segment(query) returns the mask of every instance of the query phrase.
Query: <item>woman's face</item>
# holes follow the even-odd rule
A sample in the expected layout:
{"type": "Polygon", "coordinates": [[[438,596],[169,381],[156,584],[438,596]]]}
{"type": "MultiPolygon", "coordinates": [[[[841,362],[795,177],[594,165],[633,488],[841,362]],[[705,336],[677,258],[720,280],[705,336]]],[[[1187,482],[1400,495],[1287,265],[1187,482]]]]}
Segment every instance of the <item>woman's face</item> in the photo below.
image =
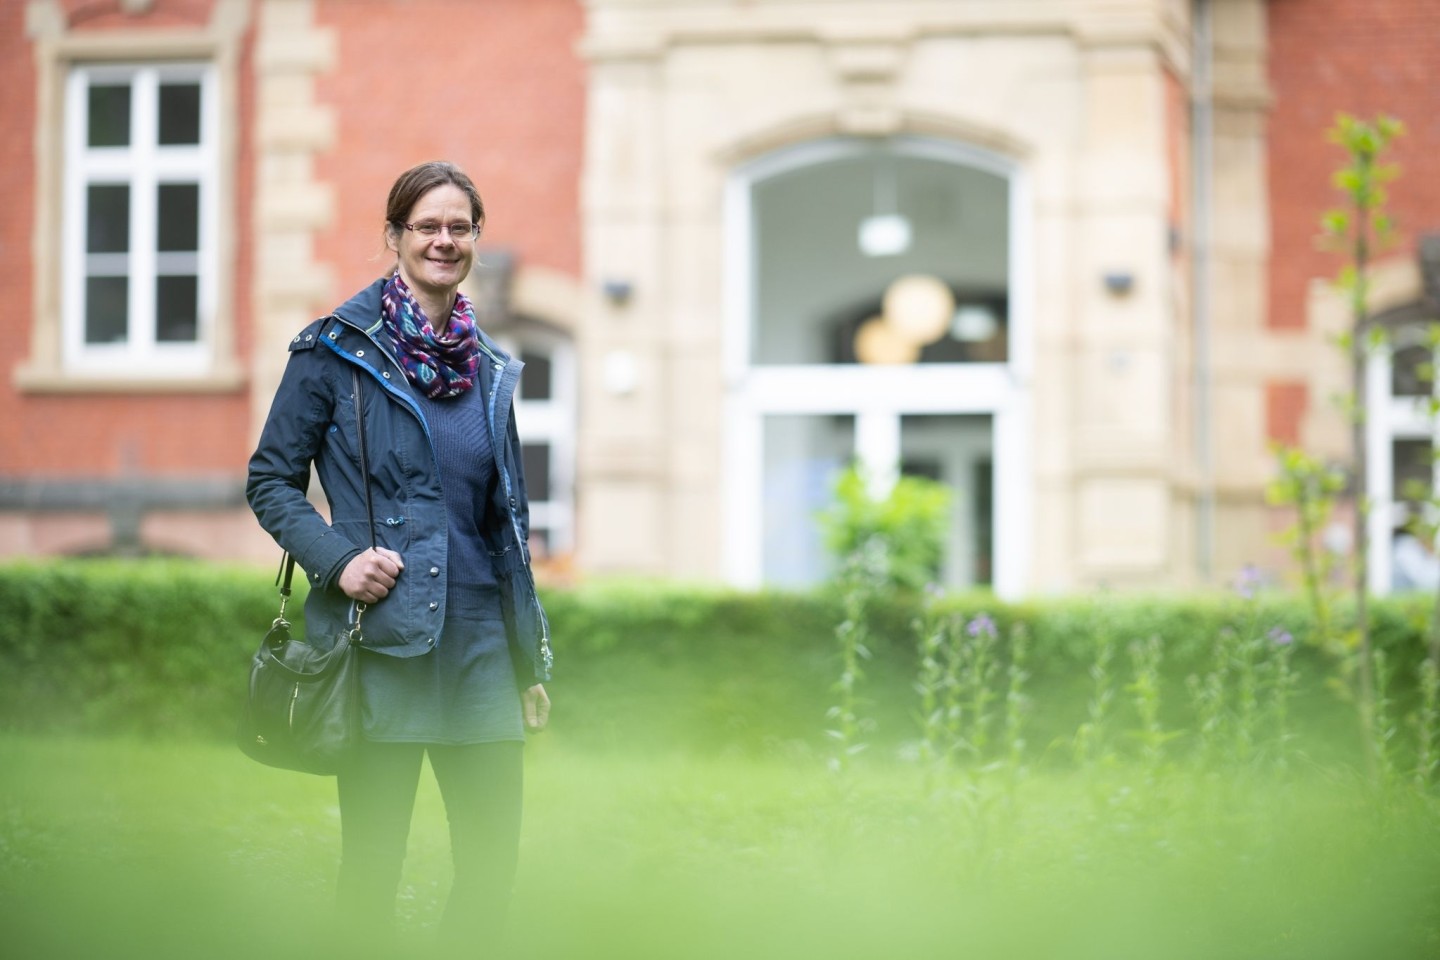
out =
{"type": "MultiPolygon", "coordinates": [[[[390,225],[387,231],[387,244],[397,255],[400,274],[407,285],[418,294],[445,299],[453,297],[461,282],[469,274],[474,258],[474,241],[466,237],[454,238],[447,229],[428,239],[402,226],[390,225]]],[[[415,225],[428,222],[442,224],[470,222],[472,217],[470,202],[465,192],[453,184],[442,184],[424,193],[409,212],[406,222],[415,225]]],[[[443,322],[446,318],[429,318],[434,322],[443,322]]]]}

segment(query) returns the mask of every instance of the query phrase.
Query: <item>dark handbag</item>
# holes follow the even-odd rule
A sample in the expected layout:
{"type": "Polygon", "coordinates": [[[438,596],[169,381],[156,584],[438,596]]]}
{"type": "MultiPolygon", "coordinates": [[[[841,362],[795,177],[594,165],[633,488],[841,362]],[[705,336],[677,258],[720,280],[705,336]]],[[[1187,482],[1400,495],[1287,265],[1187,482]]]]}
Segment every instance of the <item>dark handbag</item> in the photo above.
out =
{"type": "Polygon", "coordinates": [[[284,563],[281,610],[252,658],[247,699],[237,739],[242,752],[268,766],[324,775],[335,774],[360,735],[357,645],[361,640],[360,620],[363,604],[356,604],[351,625],[338,633],[331,648],[326,651],[292,637],[284,612],[295,562],[287,553],[284,563]]]}
{"type": "MultiPolygon", "coordinates": [[[[280,585],[280,611],[251,661],[248,695],[237,737],[240,748],[249,757],[269,766],[322,775],[336,774],[348,753],[361,737],[358,648],[362,640],[360,621],[366,604],[355,602],[348,626],[336,634],[328,651],[292,637],[284,611],[290,595],[295,559],[287,551],[277,581],[280,585]]],[[[374,528],[358,371],[352,371],[359,440],[358,449],[373,547],[374,528]]]]}

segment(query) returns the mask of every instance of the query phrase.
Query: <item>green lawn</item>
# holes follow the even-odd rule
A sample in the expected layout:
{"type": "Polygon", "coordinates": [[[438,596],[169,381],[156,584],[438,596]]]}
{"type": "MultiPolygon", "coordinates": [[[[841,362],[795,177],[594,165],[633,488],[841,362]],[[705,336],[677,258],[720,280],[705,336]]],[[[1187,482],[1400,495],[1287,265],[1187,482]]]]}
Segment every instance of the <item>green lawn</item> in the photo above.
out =
{"type": "MultiPolygon", "coordinates": [[[[839,781],[802,749],[759,757],[583,752],[558,732],[533,741],[527,773],[527,820],[513,925],[514,957],[581,958],[1202,958],[1431,958],[1440,956],[1440,815],[1409,792],[1378,795],[1344,773],[1302,770],[1285,778],[1114,768],[1086,775],[1064,770],[1022,774],[1014,783],[1004,769],[927,785],[914,766],[877,756],[839,781]]],[[[0,950],[8,958],[309,957],[334,955],[313,918],[327,907],[339,845],[333,781],[259,768],[225,745],[3,736],[0,746],[0,950]]],[[[402,943],[421,956],[449,876],[443,810],[428,774],[422,788],[400,902],[402,943]]]]}

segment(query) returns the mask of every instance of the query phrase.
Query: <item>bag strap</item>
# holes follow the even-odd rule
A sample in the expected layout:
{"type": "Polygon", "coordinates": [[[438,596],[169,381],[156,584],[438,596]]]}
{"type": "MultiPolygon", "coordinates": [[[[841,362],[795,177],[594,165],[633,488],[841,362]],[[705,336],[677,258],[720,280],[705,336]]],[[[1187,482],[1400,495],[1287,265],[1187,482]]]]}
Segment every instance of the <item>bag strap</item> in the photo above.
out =
{"type": "MultiPolygon", "coordinates": [[[[371,548],[378,547],[375,526],[368,460],[363,406],[361,394],[361,380],[358,367],[352,367],[352,399],[355,407],[358,444],[358,454],[363,480],[371,548]]],[[[280,589],[280,609],[277,624],[284,620],[285,609],[292,592],[292,584],[295,561],[294,556],[287,551],[282,555],[281,566],[275,581],[280,589]]],[[[359,604],[357,612],[358,625],[358,612],[365,610],[365,605],[359,604]]]]}
{"type": "Polygon", "coordinates": [[[271,627],[290,626],[285,619],[286,606],[291,595],[291,587],[295,563],[293,556],[287,551],[282,554],[280,569],[277,573],[276,583],[280,586],[280,601],[279,614],[271,627]]]}
{"type": "Polygon", "coordinates": [[[352,368],[353,395],[356,417],[358,440],[358,453],[363,481],[370,538],[372,548],[379,547],[375,532],[375,526],[367,452],[366,436],[363,407],[361,396],[361,382],[358,366],[352,368]]]}

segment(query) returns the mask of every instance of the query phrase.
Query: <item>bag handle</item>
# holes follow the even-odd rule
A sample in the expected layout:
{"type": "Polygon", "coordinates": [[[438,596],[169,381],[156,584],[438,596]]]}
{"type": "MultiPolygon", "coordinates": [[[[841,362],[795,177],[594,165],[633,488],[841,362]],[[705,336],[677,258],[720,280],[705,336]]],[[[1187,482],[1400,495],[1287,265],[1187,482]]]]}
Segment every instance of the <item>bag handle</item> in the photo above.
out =
{"type": "Polygon", "coordinates": [[[363,406],[361,396],[361,381],[358,366],[352,367],[353,399],[355,407],[358,441],[358,453],[363,481],[371,546],[377,549],[378,543],[375,532],[375,527],[367,452],[366,436],[363,406]]]}
{"type": "MultiPolygon", "coordinates": [[[[358,367],[352,367],[352,398],[355,409],[357,427],[358,451],[365,498],[371,547],[378,548],[375,526],[368,460],[360,375],[358,367]]],[[[291,595],[295,558],[287,551],[282,555],[281,566],[276,582],[280,587],[280,606],[279,615],[272,626],[289,625],[284,616],[286,606],[291,595]]],[[[353,632],[358,633],[360,615],[368,606],[358,600],[355,605],[356,613],[352,624],[353,632]]]]}

